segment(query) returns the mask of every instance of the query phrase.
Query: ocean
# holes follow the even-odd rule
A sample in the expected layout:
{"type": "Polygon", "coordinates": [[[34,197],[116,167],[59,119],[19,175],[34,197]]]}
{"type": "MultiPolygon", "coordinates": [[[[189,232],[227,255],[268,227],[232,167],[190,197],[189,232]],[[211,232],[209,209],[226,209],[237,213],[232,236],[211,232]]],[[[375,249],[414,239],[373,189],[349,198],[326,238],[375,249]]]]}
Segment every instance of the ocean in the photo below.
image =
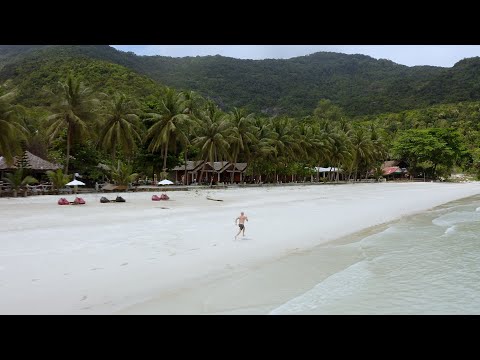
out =
{"type": "Polygon", "coordinates": [[[480,314],[480,195],[448,203],[425,212],[410,216],[391,223],[379,231],[367,235],[354,237],[347,242],[333,242],[322,248],[315,250],[319,254],[328,250],[330,256],[336,257],[346,266],[319,280],[313,288],[273,309],[269,314],[480,314]]]}

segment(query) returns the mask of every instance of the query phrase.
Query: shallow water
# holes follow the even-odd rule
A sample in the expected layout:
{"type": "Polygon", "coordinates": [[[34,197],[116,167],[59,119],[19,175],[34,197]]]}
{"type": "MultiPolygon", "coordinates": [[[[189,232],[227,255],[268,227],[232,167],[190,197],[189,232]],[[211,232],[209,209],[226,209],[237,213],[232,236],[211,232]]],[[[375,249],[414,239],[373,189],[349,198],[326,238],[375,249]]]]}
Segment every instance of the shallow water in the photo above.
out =
{"type": "Polygon", "coordinates": [[[355,260],[352,264],[319,281],[313,288],[275,308],[269,314],[480,314],[480,195],[445,204],[432,210],[392,223],[384,230],[346,244],[331,244],[329,250],[343,257],[350,257],[355,260]]]}

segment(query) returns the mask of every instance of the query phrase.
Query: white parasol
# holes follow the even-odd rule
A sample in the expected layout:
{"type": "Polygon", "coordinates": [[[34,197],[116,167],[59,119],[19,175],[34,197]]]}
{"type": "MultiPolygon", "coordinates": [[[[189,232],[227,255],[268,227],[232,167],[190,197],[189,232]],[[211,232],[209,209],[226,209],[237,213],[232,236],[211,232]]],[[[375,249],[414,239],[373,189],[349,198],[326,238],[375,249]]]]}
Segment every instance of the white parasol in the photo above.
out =
{"type": "Polygon", "coordinates": [[[75,179],[75,180],[72,181],[66,184],[67,186],[71,186],[86,185],[86,184],[82,182],[75,179]]]}
{"type": "Polygon", "coordinates": [[[158,185],[169,185],[173,184],[173,182],[169,180],[165,179],[163,180],[159,182],[158,181],[158,185]]]}
{"type": "Polygon", "coordinates": [[[78,190],[77,186],[80,185],[86,185],[86,184],[82,182],[75,179],[74,180],[66,184],[68,186],[74,186],[74,193],[77,194],[77,190],[78,190]]]}

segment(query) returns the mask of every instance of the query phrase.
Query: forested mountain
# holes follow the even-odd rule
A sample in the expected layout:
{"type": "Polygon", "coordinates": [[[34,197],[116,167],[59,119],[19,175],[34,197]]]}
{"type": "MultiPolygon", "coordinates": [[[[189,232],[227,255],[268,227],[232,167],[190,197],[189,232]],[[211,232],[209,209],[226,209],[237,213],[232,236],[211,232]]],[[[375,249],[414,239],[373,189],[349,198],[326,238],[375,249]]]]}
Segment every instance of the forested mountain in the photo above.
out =
{"type": "MultiPolygon", "coordinates": [[[[68,74],[73,74],[95,92],[101,92],[109,94],[116,92],[122,92],[135,98],[142,98],[151,97],[159,94],[164,87],[159,83],[130,69],[110,61],[100,60],[106,56],[95,56],[101,54],[102,49],[110,50],[111,48],[102,46],[84,47],[78,48],[69,46],[65,47],[59,46],[48,46],[32,49],[23,45],[18,51],[0,51],[0,58],[4,60],[4,64],[0,72],[0,82],[9,85],[6,87],[15,87],[17,95],[17,102],[27,106],[43,106],[48,105],[49,93],[60,81],[65,79],[68,74]],[[11,56],[5,55],[10,52],[11,56]]],[[[5,50],[1,46],[0,50],[5,50]]]]}
{"type": "Polygon", "coordinates": [[[0,84],[9,79],[15,84],[20,84],[24,92],[22,101],[29,103],[37,101],[35,92],[39,87],[55,80],[69,69],[79,70],[94,87],[105,87],[101,74],[107,74],[110,82],[117,82],[120,87],[127,87],[129,91],[142,93],[142,83],[154,86],[146,77],[179,90],[194,90],[213,100],[224,110],[230,110],[234,107],[244,107],[251,111],[268,115],[285,114],[300,116],[311,114],[320,99],[328,99],[345,110],[349,116],[385,113],[425,107],[436,104],[464,101],[480,100],[480,58],[471,58],[460,61],[451,68],[425,66],[407,67],[388,60],[377,60],[367,56],[323,52],[289,59],[275,60],[242,60],[218,56],[175,58],[160,56],[138,56],[129,52],[122,52],[108,46],[99,45],[87,46],[0,46],[0,84]],[[141,78],[115,65],[121,65],[135,72],[147,76],[141,78]],[[90,70],[94,75],[90,77],[90,70]]]}

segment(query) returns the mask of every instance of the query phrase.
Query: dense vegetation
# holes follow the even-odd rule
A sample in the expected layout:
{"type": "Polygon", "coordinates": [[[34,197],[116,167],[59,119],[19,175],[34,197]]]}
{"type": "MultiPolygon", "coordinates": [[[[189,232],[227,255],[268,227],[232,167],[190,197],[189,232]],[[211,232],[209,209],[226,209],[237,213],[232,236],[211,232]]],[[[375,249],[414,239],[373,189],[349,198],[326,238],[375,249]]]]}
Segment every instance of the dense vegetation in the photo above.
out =
{"type": "MultiPolygon", "coordinates": [[[[304,116],[311,113],[320,99],[324,98],[343,108],[347,114],[351,116],[393,112],[424,107],[441,103],[480,100],[480,58],[464,59],[451,68],[425,66],[407,67],[388,60],[378,60],[362,55],[348,55],[336,53],[317,53],[285,60],[242,60],[217,56],[175,58],[159,56],[141,56],[116,50],[108,46],[50,46],[30,48],[26,46],[16,49],[0,46],[0,64],[5,63],[0,73],[0,82],[11,78],[14,83],[34,81],[45,84],[55,66],[71,66],[76,69],[83,65],[73,66],[72,57],[76,63],[79,58],[101,60],[124,66],[161,83],[179,90],[193,90],[217,103],[225,112],[237,107],[243,107],[250,111],[270,116],[275,115],[304,116]],[[31,74],[31,68],[43,62],[50,64],[31,74]]],[[[88,81],[93,88],[97,87],[96,79],[92,78],[88,81]]],[[[26,93],[26,101],[30,101],[35,95],[26,93]]]]}
{"type": "MultiPolygon", "coordinates": [[[[330,174],[330,180],[355,179],[381,176],[380,165],[387,159],[401,159],[407,161],[411,175],[432,178],[447,177],[453,171],[467,171],[478,175],[480,171],[480,102],[473,101],[434,105],[417,109],[375,114],[383,108],[409,106],[422,100],[414,96],[427,88],[403,88],[410,102],[400,96],[386,95],[384,86],[369,95],[383,106],[370,108],[368,115],[350,115],[355,105],[354,84],[341,77],[342,69],[350,68],[352,59],[363,67],[378,66],[363,74],[351,67],[350,74],[367,87],[387,77],[390,69],[395,68],[408,80],[429,83],[426,78],[435,75],[439,82],[450,69],[426,68],[407,68],[385,61],[375,61],[367,57],[342,55],[344,61],[339,60],[338,54],[329,54],[339,70],[329,74],[338,82],[329,84],[330,94],[350,94],[352,100],[343,108],[335,101],[311,95],[312,109],[307,112],[303,106],[293,115],[270,115],[251,111],[261,94],[250,91],[253,85],[245,88],[245,107],[224,107],[196,92],[166,87],[117,63],[121,62],[133,68],[133,63],[150,60],[102,46],[76,47],[50,46],[38,49],[10,51],[11,56],[2,56],[3,66],[0,72],[0,153],[9,161],[26,147],[35,154],[63,164],[66,173],[79,172],[93,182],[106,176],[119,182],[129,181],[133,172],[143,176],[168,176],[172,167],[190,160],[249,162],[247,173],[252,180],[266,182],[284,181],[323,180],[310,170],[316,166],[331,166],[343,169],[343,174],[330,174]],[[104,171],[98,163],[108,164],[113,171],[104,171]],[[107,61],[108,56],[117,57],[116,63],[107,61]],[[372,83],[365,82],[366,73],[372,83]],[[419,72],[415,77],[410,71],[419,72]]],[[[293,64],[288,61],[252,62],[260,66],[258,76],[272,82],[279,77],[267,71],[269,64],[293,64]]],[[[463,92],[475,97],[475,86],[457,88],[457,95],[463,92]]],[[[476,60],[466,60],[455,67],[473,68],[476,60]]],[[[189,58],[181,61],[201,64],[203,60],[189,58]]],[[[440,91],[430,102],[439,102],[442,96],[440,91]]],[[[298,63],[307,62],[309,56],[295,59],[298,63]]],[[[295,100],[284,101],[295,109],[295,100]]],[[[214,62],[225,58],[209,57],[214,62]]],[[[64,181],[63,173],[58,173],[59,180],[64,181]]],[[[214,75],[203,74],[209,79],[214,75]]],[[[249,72],[248,65],[242,71],[249,72]]]]}

